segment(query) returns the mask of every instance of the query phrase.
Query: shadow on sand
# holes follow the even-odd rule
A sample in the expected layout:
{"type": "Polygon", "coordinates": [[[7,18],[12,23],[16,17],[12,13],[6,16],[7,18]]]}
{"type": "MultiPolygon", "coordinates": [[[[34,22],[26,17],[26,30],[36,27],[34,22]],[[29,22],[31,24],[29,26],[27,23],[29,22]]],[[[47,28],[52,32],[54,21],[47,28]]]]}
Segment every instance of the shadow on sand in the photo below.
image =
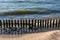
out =
{"type": "Polygon", "coordinates": [[[60,30],[60,28],[45,28],[35,31],[26,33],[18,34],[12,34],[14,35],[10,34],[4,34],[0,35],[1,38],[18,38],[23,36],[27,34],[37,33],[48,32],[49,31],[60,30]]]}

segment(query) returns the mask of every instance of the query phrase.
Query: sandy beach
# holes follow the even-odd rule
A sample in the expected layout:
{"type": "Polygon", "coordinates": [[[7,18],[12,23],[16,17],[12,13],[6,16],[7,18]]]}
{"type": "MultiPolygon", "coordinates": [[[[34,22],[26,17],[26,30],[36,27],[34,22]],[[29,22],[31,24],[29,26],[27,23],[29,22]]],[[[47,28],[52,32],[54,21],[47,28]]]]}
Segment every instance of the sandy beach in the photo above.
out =
{"type": "Polygon", "coordinates": [[[35,33],[28,34],[16,35],[0,35],[0,40],[60,40],[60,30],[54,30],[52,31],[43,32],[35,33]]]}

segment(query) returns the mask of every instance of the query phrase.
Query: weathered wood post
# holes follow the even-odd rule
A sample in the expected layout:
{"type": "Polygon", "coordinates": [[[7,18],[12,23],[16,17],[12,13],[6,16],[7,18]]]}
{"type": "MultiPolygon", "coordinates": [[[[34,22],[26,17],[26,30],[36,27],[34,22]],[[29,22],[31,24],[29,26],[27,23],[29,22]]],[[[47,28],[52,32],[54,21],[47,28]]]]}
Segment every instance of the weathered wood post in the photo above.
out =
{"type": "Polygon", "coordinates": [[[52,26],[54,29],[54,19],[52,19],[52,26]]]}
{"type": "Polygon", "coordinates": [[[29,24],[29,32],[30,30],[30,18],[28,22],[29,24]]]}
{"type": "Polygon", "coordinates": [[[57,29],[59,26],[59,19],[57,19],[57,29]]]}
{"type": "Polygon", "coordinates": [[[54,19],[52,19],[53,21],[53,26],[52,26],[54,29],[54,19]]]}
{"type": "Polygon", "coordinates": [[[49,26],[51,29],[51,18],[49,21],[49,26]]]}
{"type": "Polygon", "coordinates": [[[35,23],[34,29],[36,32],[36,26],[37,22],[36,24],[36,19],[33,21],[35,21],[34,25],[35,23]]]}
{"type": "Polygon", "coordinates": [[[46,21],[46,28],[48,28],[48,18],[46,21]]]}
{"type": "Polygon", "coordinates": [[[40,24],[40,29],[43,29],[43,23],[44,25],[43,20],[44,19],[40,20],[41,26],[40,24]]]}
{"type": "Polygon", "coordinates": [[[57,21],[59,21],[58,24],[58,28],[60,28],[60,19],[57,21]]]}
{"type": "Polygon", "coordinates": [[[2,27],[2,23],[0,19],[0,27],[1,33],[0,34],[2,34],[2,29],[1,31],[2,27]]]}
{"type": "MultiPolygon", "coordinates": [[[[9,22],[9,29],[11,25],[10,19],[9,22]]],[[[9,30],[9,35],[10,33],[10,28],[9,30]]]]}
{"type": "Polygon", "coordinates": [[[20,20],[21,30],[21,35],[22,33],[22,20],[20,20]]]}
{"type": "Polygon", "coordinates": [[[58,27],[57,26],[57,21],[58,20],[54,19],[54,28],[58,27]]]}
{"type": "Polygon", "coordinates": [[[26,33],[28,30],[27,31],[28,28],[28,24],[27,26],[28,22],[27,24],[27,18],[25,21],[26,25],[25,23],[26,29],[26,33]]]}
{"type": "Polygon", "coordinates": [[[40,20],[40,31],[41,29],[41,21],[43,20],[40,20]]]}
{"type": "Polygon", "coordinates": [[[8,28],[8,20],[6,20],[6,28],[8,28]]]}
{"type": "Polygon", "coordinates": [[[3,27],[5,31],[3,34],[7,33],[6,32],[5,27],[6,29],[5,24],[5,20],[3,20],[3,27]]]}
{"type": "MultiPolygon", "coordinates": [[[[19,20],[17,20],[17,25],[18,27],[17,28],[19,29],[19,20]]],[[[20,29],[19,31],[18,29],[18,35],[19,33],[20,29]]]]}
{"type": "Polygon", "coordinates": [[[46,28],[46,20],[44,20],[44,28],[46,28]]]}
{"type": "Polygon", "coordinates": [[[38,31],[39,29],[39,18],[37,21],[38,31]]]}
{"type": "Polygon", "coordinates": [[[48,24],[48,28],[51,29],[50,24],[50,19],[48,19],[48,23],[46,24],[48,24]]]}
{"type": "Polygon", "coordinates": [[[33,20],[31,20],[32,22],[32,24],[29,24],[33,26],[30,26],[32,28],[32,32],[33,32],[33,27],[34,27],[33,22],[33,20]]]}
{"type": "Polygon", "coordinates": [[[24,32],[24,20],[22,20],[22,24],[23,28],[22,26],[23,30],[23,34],[24,32]]]}
{"type": "Polygon", "coordinates": [[[43,29],[44,27],[44,18],[43,20],[43,29]]]}
{"type": "Polygon", "coordinates": [[[10,31],[13,29],[10,28],[14,28],[12,26],[12,20],[10,20],[10,24],[9,31],[12,36],[13,34],[14,33],[10,31]]]}
{"type": "Polygon", "coordinates": [[[54,28],[52,27],[53,23],[52,25],[53,22],[51,18],[51,28],[54,28]]]}
{"type": "MultiPolygon", "coordinates": [[[[17,25],[16,20],[13,21],[15,21],[15,29],[17,25]]],[[[15,30],[15,34],[16,36],[16,32],[15,30]]]]}

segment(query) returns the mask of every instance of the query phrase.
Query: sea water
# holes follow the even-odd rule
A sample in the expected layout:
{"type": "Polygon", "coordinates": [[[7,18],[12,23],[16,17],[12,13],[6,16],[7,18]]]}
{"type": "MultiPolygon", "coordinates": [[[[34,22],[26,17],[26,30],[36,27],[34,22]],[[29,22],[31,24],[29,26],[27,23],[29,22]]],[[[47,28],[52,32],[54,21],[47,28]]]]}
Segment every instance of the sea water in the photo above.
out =
{"type": "Polygon", "coordinates": [[[6,19],[14,19],[27,18],[36,18],[49,17],[56,16],[60,16],[60,0],[0,0],[0,17],[1,20],[6,19]],[[24,14],[14,15],[16,14],[12,15],[1,15],[3,12],[15,11],[16,9],[17,11],[20,10],[25,10],[34,11],[38,11],[39,12],[40,11],[45,12],[46,11],[48,13],[44,13],[43,15],[43,13],[39,13],[38,15],[38,13],[32,14],[33,13],[29,14],[24,14]],[[49,14],[48,12],[49,10],[49,14]]]}

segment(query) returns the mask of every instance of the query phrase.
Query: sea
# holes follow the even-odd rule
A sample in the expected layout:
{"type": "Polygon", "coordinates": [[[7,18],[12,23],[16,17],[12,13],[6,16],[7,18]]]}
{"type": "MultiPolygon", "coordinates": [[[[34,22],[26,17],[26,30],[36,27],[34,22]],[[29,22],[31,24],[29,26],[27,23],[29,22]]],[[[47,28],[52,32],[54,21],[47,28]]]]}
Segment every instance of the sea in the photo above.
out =
{"type": "Polygon", "coordinates": [[[48,17],[53,17],[60,16],[60,0],[0,0],[0,20],[3,20],[14,19],[27,18],[39,18],[37,19],[41,18],[48,17]],[[22,14],[16,15],[18,14],[8,15],[1,15],[6,13],[3,12],[5,12],[18,11],[19,10],[23,10],[21,11],[25,10],[28,11],[26,10],[31,11],[35,11],[40,12],[42,13],[37,14],[39,13],[37,13],[33,14],[35,13],[27,14],[22,14]],[[41,11],[42,11],[43,12],[41,12],[41,11]],[[45,12],[46,12],[46,13],[45,14],[45,12]]]}

